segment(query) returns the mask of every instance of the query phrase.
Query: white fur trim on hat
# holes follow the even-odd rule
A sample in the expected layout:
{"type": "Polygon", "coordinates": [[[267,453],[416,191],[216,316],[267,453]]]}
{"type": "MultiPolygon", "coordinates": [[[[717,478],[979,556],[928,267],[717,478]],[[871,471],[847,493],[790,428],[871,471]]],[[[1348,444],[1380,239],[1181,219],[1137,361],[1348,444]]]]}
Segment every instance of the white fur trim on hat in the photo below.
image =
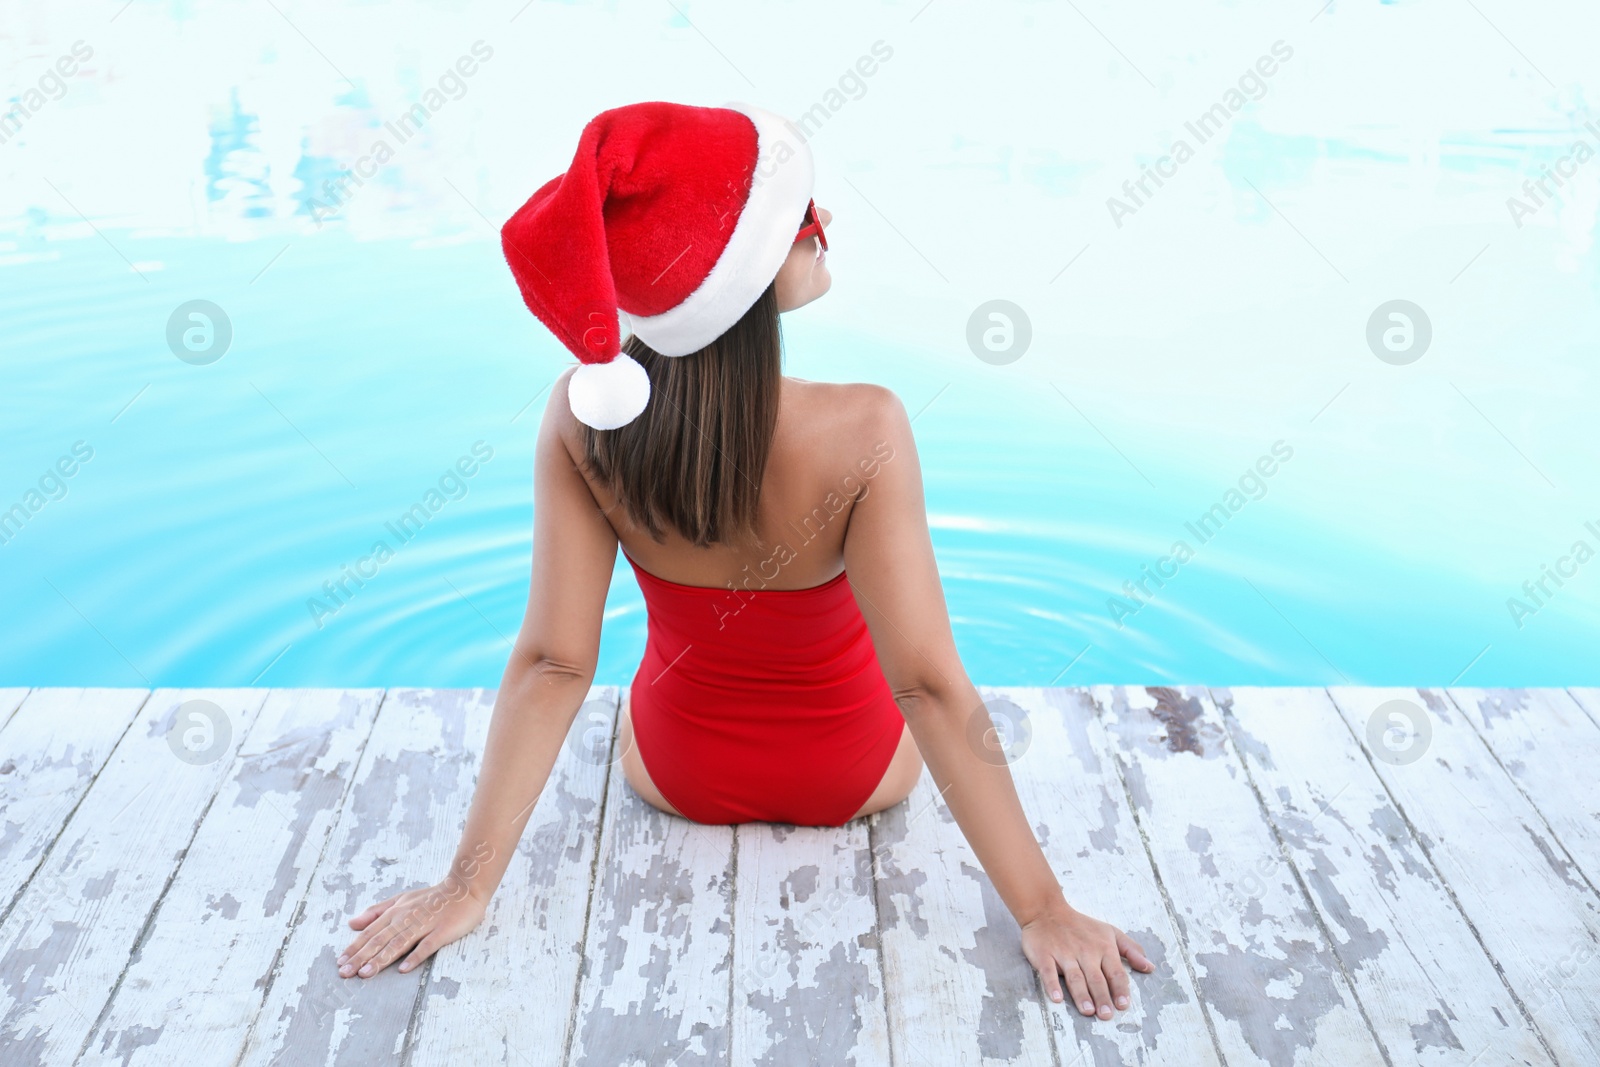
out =
{"type": "Polygon", "coordinates": [[[668,356],[683,356],[704,348],[737,322],[772,282],[792,248],[814,186],[814,166],[811,151],[798,127],[785,118],[748,104],[730,103],[726,106],[750,117],[758,133],[758,160],[747,200],[723,252],[701,285],[679,305],[654,316],[631,316],[632,332],[658,353],[668,356]]]}
{"type": "Polygon", "coordinates": [[[579,421],[598,430],[615,429],[630,422],[642,412],[649,400],[651,389],[649,377],[643,366],[626,354],[619,354],[607,363],[581,365],[568,380],[568,398],[570,409],[579,421]]]}

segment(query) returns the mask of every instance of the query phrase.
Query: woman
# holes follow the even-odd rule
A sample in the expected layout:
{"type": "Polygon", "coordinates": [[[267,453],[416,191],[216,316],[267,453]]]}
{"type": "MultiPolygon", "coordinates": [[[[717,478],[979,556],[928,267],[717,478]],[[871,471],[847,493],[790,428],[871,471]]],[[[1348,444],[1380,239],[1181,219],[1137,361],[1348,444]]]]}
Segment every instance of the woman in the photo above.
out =
{"type": "Polygon", "coordinates": [[[526,304],[581,361],[552,387],[537,443],[533,569],[528,607],[497,696],[480,776],[453,870],[438,886],[396,894],[349,921],[360,933],[337,960],[341,975],[371,976],[399,958],[405,972],[479,924],[595,674],[606,593],[619,544],[642,584],[650,633],[618,739],[627,783],[657,809],[707,823],[774,821],[836,826],[904,800],[926,764],[945,801],[1021,931],[1021,948],[1056,1002],[1065,983],[1081,1013],[1107,1019],[1129,1004],[1124,956],[1141,972],[1154,967],[1126,934],[1070,907],[1022,812],[1006,762],[968,739],[988,729],[987,710],[964,672],[953,641],[926,521],[918,461],[906,411],[893,393],[877,385],[816,383],[781,376],[779,315],[820,297],[831,286],[825,258],[828,212],[813,205],[811,153],[794,126],[756,107],[700,108],[655,101],[607,111],[587,124],[570,170],[547,183],[504,225],[502,246],[526,304]],[[622,344],[616,308],[628,310],[633,334],[622,344]]]}

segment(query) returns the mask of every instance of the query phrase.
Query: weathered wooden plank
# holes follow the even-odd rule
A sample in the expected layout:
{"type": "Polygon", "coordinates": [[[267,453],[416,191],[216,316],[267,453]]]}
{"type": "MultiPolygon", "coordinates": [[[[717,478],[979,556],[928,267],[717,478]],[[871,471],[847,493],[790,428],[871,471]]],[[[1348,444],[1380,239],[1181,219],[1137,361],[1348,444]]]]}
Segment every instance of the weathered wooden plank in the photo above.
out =
{"type": "Polygon", "coordinates": [[[870,817],[892,1050],[896,1064],[1055,1064],[1045,1013],[1046,998],[1038,978],[1020,949],[1020,929],[975,857],[926,768],[908,800],[870,817]]]}
{"type": "Polygon", "coordinates": [[[1484,740],[1514,783],[1540,813],[1592,887],[1600,883],[1600,788],[1597,784],[1597,771],[1600,767],[1600,729],[1571,695],[1560,689],[1530,689],[1510,690],[1452,689],[1446,693],[1484,740]]]}
{"type": "Polygon", "coordinates": [[[1236,688],[1212,691],[1236,747],[1288,853],[1334,941],[1334,947],[1393,1064],[1460,1065],[1476,1057],[1497,1065],[1554,1063],[1521,1012],[1324,690],[1236,688]]]}
{"type": "Polygon", "coordinates": [[[600,811],[609,775],[621,776],[620,766],[611,763],[611,737],[616,725],[619,694],[616,687],[596,687],[575,718],[565,746],[524,829],[521,840],[477,931],[439,951],[433,959],[415,1029],[411,1067],[496,1063],[511,1065],[557,1064],[567,1042],[582,959],[586,914],[600,838],[600,811]]]}
{"type": "Polygon", "coordinates": [[[685,1067],[730,1063],[729,1016],[732,991],[732,911],[735,872],[733,828],[706,826],[660,812],[637,795],[619,772],[611,774],[607,787],[597,873],[592,897],[570,1059],[577,1067],[626,1067],[663,1064],[685,1067]]]}
{"type": "Polygon", "coordinates": [[[340,978],[334,960],[355,935],[346,920],[373,904],[403,890],[433,885],[447,873],[459,840],[492,708],[492,691],[403,689],[386,692],[340,815],[310,883],[240,1060],[243,1065],[396,1063],[404,1050],[426,966],[403,974],[393,964],[370,978],[340,978]]]}
{"type": "Polygon", "coordinates": [[[16,688],[0,688],[0,752],[6,752],[4,730],[12,715],[19,707],[30,691],[26,686],[16,688]]]}
{"type": "MultiPolygon", "coordinates": [[[[27,690],[0,690],[0,709],[12,713],[0,733],[0,922],[7,916],[66,821],[149,696],[147,690],[46,688],[35,690],[15,708],[6,707],[13,697],[27,690]]],[[[44,901],[48,893],[35,898],[44,901]]]]}
{"type": "MultiPolygon", "coordinates": [[[[1215,712],[1151,707],[1134,757],[1109,748],[1122,733],[1112,700],[1102,721],[1071,691],[984,690],[1023,709],[1034,731],[1013,772],[1040,839],[1076,905],[1128,928],[1170,973],[1177,992],[1134,974],[1135,1008],[1104,1025],[1045,1002],[1016,944],[1016,931],[925,776],[912,800],[866,823],[879,848],[875,897],[886,918],[881,977],[859,895],[860,825],[840,831],[777,827],[705,828],[653,812],[613,772],[606,790],[610,844],[595,839],[601,765],[560,764],[483,927],[436,958],[419,987],[391,969],[375,981],[338,980],[331,959],[351,936],[342,919],[402,884],[434,880],[450,858],[481,753],[488,700],[472,704],[479,730],[453,794],[423,769],[449,746],[395,746],[384,787],[348,786],[349,819],[395,842],[338,860],[351,834],[335,827],[292,932],[284,923],[331,813],[319,790],[340,785],[339,741],[310,763],[304,744],[271,742],[320,716],[265,691],[200,694],[159,691],[96,743],[74,732],[109,729],[96,701],[49,689],[0,692],[0,895],[0,1060],[69,1063],[87,1038],[83,1063],[210,1059],[215,1046],[238,1048],[236,1012],[267,996],[246,1060],[280,1023],[304,1040],[282,1046],[278,1062],[451,1061],[562,1062],[564,1034],[578,1062],[678,1062],[882,1061],[883,1006],[859,993],[884,984],[896,1062],[1007,1062],[1154,1063],[1215,1059],[1190,991],[1167,917],[1144,918],[1156,886],[1139,882],[1140,830],[1182,819],[1211,832],[1268,813],[1302,885],[1392,1063],[1543,1062],[1518,1020],[1526,1009],[1563,1064],[1599,1061],[1600,913],[1592,887],[1594,793],[1583,788],[1600,710],[1600,690],[1427,694],[1365,691],[1336,721],[1295,712],[1305,694],[1234,690],[1233,745],[1209,735],[1215,712]],[[184,763],[188,728],[172,712],[192,695],[221,703],[230,729],[213,762],[184,763]],[[1391,698],[1410,698],[1431,724],[1422,759],[1405,762],[1406,745],[1373,710],[1391,698]],[[1466,950],[1439,897],[1452,895],[1506,976],[1466,950]],[[358,886],[337,915],[321,882],[330,872],[348,883],[389,873],[395,882],[358,886]],[[586,935],[584,881],[597,847],[602,875],[586,935]],[[589,947],[581,1003],[574,1010],[572,964],[579,942],[589,947]],[[1171,765],[1209,763],[1211,776],[1176,776],[1171,765]],[[1137,823],[1119,800],[1119,770],[1136,801],[1137,823]],[[215,796],[185,778],[197,770],[222,784],[215,796]],[[282,955],[266,990],[262,946],[282,955]],[[275,915],[264,902],[287,878],[275,915]],[[844,1013],[854,990],[860,1025],[844,1013]]],[[[1213,893],[1246,917],[1264,908],[1263,875],[1211,843],[1213,893]]],[[[1192,953],[1204,958],[1217,920],[1150,839],[1192,953]]],[[[1296,993],[1277,945],[1260,949],[1266,995],[1235,969],[1239,997],[1296,993]]],[[[1208,972],[1199,983],[1229,1063],[1252,1062],[1228,1044],[1228,999],[1215,997],[1208,972]]],[[[1314,1030],[1306,1040],[1312,1062],[1376,1062],[1376,1045],[1343,1061],[1339,1045],[1314,1030]]],[[[403,722],[431,714],[416,701],[377,716],[403,722]]]]}
{"type": "Polygon", "coordinates": [[[1572,688],[1566,691],[1584,710],[1595,724],[1600,727],[1600,688],[1572,688]]]}
{"type": "Polygon", "coordinates": [[[1561,1063],[1600,1063],[1600,1000],[1591,994],[1600,979],[1600,905],[1533,808],[1491,756],[1483,742],[1441,691],[1336,687],[1328,691],[1425,850],[1506,977],[1509,986],[1561,1063]]]}
{"type": "Polygon", "coordinates": [[[382,690],[272,689],[161,905],[151,930],[120,983],[79,1064],[150,1067],[174,1063],[233,1062],[243,1045],[275,960],[338,815],[382,695],[382,690]]]}
{"type": "Polygon", "coordinates": [[[70,1063],[80,1052],[99,1013],[177,865],[181,863],[203,817],[266,696],[265,690],[156,690],[124,734],[0,932],[0,1047],[5,1047],[7,1066],[70,1063]]]}
{"type": "Polygon", "coordinates": [[[1063,1064],[1197,1067],[1220,1062],[1173,925],[1111,757],[1110,746],[1089,695],[1084,690],[1062,689],[980,689],[1002,743],[995,757],[1009,760],[1022,804],[1072,907],[1122,928],[1143,946],[1157,970],[1149,976],[1128,968],[1132,990],[1130,1007],[1107,1022],[1082,1016],[1068,998],[1060,1006],[1046,1001],[1059,1059],[1063,1064]]]}
{"type": "Polygon", "coordinates": [[[1169,892],[1222,1051],[1229,1064],[1375,1063],[1381,1059],[1379,1047],[1314,915],[1251,792],[1216,708],[1203,690],[1094,687],[1093,691],[1161,880],[1169,892]]]}
{"type": "Polygon", "coordinates": [[[868,821],[859,818],[838,829],[754,823],[738,827],[734,922],[732,1063],[781,1067],[809,1067],[813,1064],[851,1064],[860,1067],[889,1064],[888,1026],[878,948],[868,821]]]}

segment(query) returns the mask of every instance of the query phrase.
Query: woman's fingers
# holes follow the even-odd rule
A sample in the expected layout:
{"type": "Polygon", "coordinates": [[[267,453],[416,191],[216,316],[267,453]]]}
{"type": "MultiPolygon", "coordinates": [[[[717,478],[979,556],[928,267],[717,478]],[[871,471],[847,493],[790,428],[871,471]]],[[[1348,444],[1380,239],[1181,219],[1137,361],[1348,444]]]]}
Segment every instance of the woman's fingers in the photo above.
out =
{"type": "Polygon", "coordinates": [[[1140,972],[1154,969],[1138,943],[1113,926],[1074,913],[1062,920],[1029,922],[1022,929],[1023,952],[1040,976],[1043,988],[1052,1001],[1059,1003],[1063,992],[1058,973],[1064,978],[1065,992],[1082,1015],[1110,1022],[1117,1012],[1129,1010],[1132,1000],[1131,978],[1123,956],[1140,972]]]}
{"type": "Polygon", "coordinates": [[[392,937],[386,941],[380,951],[358,972],[364,977],[370,977],[379,973],[412,946],[420,935],[409,927],[397,926],[392,937]]]}
{"type": "Polygon", "coordinates": [[[435,952],[438,946],[431,934],[419,942],[397,969],[401,972],[407,972],[424,961],[435,952]]]}
{"type": "Polygon", "coordinates": [[[1074,958],[1059,958],[1060,969],[1066,977],[1067,985],[1073,1001],[1082,1015],[1094,1015],[1095,1008],[1083,970],[1074,958]]]}
{"type": "Polygon", "coordinates": [[[1111,1003],[1118,1010],[1126,1009],[1130,1003],[1130,985],[1127,971],[1123,966],[1114,946],[1106,955],[1101,968],[1104,974],[1112,999],[1111,1003]]]}
{"type": "Polygon", "coordinates": [[[380,939],[375,952],[365,962],[356,973],[364,978],[372,977],[380,972],[411,945],[414,934],[399,925],[391,925],[388,929],[388,937],[380,939]]]}
{"type": "Polygon", "coordinates": [[[358,930],[362,929],[374,919],[381,915],[400,898],[401,894],[396,894],[386,900],[376,903],[357,915],[352,917],[348,922],[351,927],[358,930]]]}
{"type": "Polygon", "coordinates": [[[385,922],[370,926],[361,939],[358,945],[347,951],[344,961],[338,965],[340,974],[347,977],[357,973],[376,953],[391,935],[389,931],[389,923],[385,922]]]}
{"type": "Polygon", "coordinates": [[[401,931],[401,925],[395,921],[395,917],[393,912],[369,929],[367,942],[341,966],[340,973],[346,976],[353,974],[368,977],[382,969],[376,962],[382,952],[401,931]]]}
{"type": "Polygon", "coordinates": [[[1053,1001],[1059,1002],[1062,995],[1054,959],[1047,955],[1036,957],[1036,953],[1031,951],[1025,942],[1023,948],[1025,957],[1036,972],[1047,995],[1053,1001]]]}
{"type": "Polygon", "coordinates": [[[1096,1012],[1101,1019],[1109,1019],[1112,1014],[1110,994],[1100,962],[1094,959],[1080,961],[1087,981],[1089,993],[1093,1001],[1096,1012]]]}
{"type": "Polygon", "coordinates": [[[342,972],[353,973],[358,957],[363,960],[367,957],[363,955],[364,951],[381,930],[383,926],[369,924],[364,928],[362,933],[350,943],[336,961],[342,972]]]}
{"type": "Polygon", "coordinates": [[[1125,933],[1118,931],[1117,936],[1117,948],[1121,955],[1127,958],[1135,968],[1143,972],[1154,971],[1154,965],[1148,958],[1140,944],[1125,933]]]}
{"type": "Polygon", "coordinates": [[[1041,961],[1030,959],[1031,963],[1040,977],[1046,992],[1052,1002],[1060,1003],[1064,996],[1062,983],[1060,979],[1056,959],[1046,954],[1041,961]]]}

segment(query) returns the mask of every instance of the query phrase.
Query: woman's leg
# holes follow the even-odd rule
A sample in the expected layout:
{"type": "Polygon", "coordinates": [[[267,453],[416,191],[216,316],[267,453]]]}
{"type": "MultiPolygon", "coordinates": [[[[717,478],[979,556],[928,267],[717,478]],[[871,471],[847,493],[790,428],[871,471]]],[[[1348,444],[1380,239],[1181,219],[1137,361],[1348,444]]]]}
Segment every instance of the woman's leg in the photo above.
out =
{"type": "Polygon", "coordinates": [[[889,807],[905,799],[914,787],[922,772],[923,762],[908,726],[903,726],[897,749],[880,782],[868,799],[851,819],[869,815],[889,807]]]}
{"type": "Polygon", "coordinates": [[[629,784],[645,801],[658,809],[673,815],[682,816],[663,796],[651,780],[633,738],[630,715],[624,701],[624,710],[620,728],[619,745],[622,751],[621,761],[625,777],[629,784]]]}

